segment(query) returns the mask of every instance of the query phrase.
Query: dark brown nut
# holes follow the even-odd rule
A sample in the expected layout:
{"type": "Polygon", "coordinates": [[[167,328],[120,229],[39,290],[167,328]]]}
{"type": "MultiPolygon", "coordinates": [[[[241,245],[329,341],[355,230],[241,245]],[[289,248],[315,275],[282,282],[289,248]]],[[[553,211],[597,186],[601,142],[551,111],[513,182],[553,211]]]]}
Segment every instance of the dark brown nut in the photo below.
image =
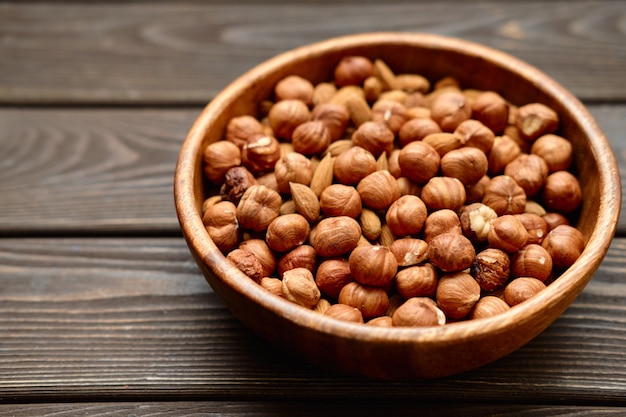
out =
{"type": "Polygon", "coordinates": [[[421,141],[416,141],[408,144],[402,148],[398,157],[398,162],[403,176],[418,184],[424,184],[436,175],[439,170],[441,158],[435,149],[431,146],[421,141]]]}
{"type": "Polygon", "coordinates": [[[459,218],[462,230],[464,235],[473,242],[479,242],[487,240],[488,234],[491,228],[491,223],[497,216],[494,210],[487,206],[481,203],[473,203],[461,208],[459,212],[459,218]]]}
{"type": "Polygon", "coordinates": [[[417,234],[421,231],[428,214],[426,206],[420,198],[414,195],[406,195],[400,197],[390,205],[386,213],[386,221],[394,235],[400,237],[417,234]]]}
{"type": "Polygon", "coordinates": [[[442,276],[439,281],[436,292],[436,296],[437,306],[445,313],[446,317],[453,319],[461,319],[468,315],[480,297],[480,286],[472,276],[465,272],[454,272],[442,276]]]}
{"type": "Polygon", "coordinates": [[[266,230],[269,225],[274,219],[278,217],[282,201],[280,194],[273,190],[263,185],[252,185],[246,190],[237,206],[237,217],[240,227],[258,232],[266,230]]]}
{"type": "Polygon", "coordinates": [[[275,101],[292,99],[295,100],[299,100],[303,102],[308,106],[312,106],[313,102],[314,86],[310,81],[302,77],[295,75],[290,75],[280,80],[275,86],[274,91],[275,101]]]}
{"type": "Polygon", "coordinates": [[[277,161],[274,170],[278,187],[281,193],[290,194],[290,183],[297,183],[307,185],[309,185],[313,176],[314,169],[311,160],[299,153],[295,152],[289,152],[277,161]]]}
{"type": "Polygon", "coordinates": [[[355,185],[365,177],[370,174],[376,171],[376,159],[371,152],[359,146],[354,146],[341,153],[335,158],[333,172],[336,179],[340,182],[347,185],[355,185]]]}
{"type": "Polygon", "coordinates": [[[572,265],[578,259],[585,247],[585,241],[584,237],[580,231],[574,227],[569,225],[558,225],[547,234],[542,243],[542,247],[545,248],[552,258],[553,265],[559,268],[566,268],[572,265]]]}
{"type": "Polygon", "coordinates": [[[458,149],[452,150],[445,154],[441,159],[440,165],[442,172],[445,176],[457,178],[465,187],[470,186],[478,182],[483,176],[487,174],[488,166],[488,162],[487,157],[483,151],[477,148],[469,147],[463,147],[458,149]]]}
{"type": "Polygon", "coordinates": [[[433,238],[428,244],[428,255],[429,261],[444,272],[448,272],[461,271],[471,266],[476,254],[475,249],[471,242],[466,237],[461,234],[455,233],[444,233],[433,238]]]}
{"type": "Polygon", "coordinates": [[[286,271],[297,268],[303,268],[307,269],[313,273],[315,272],[317,265],[317,255],[315,250],[311,245],[303,244],[280,256],[277,262],[277,270],[280,277],[282,277],[286,271]]]}
{"type": "Polygon", "coordinates": [[[228,122],[225,135],[225,139],[241,148],[248,142],[248,138],[255,134],[264,134],[265,130],[262,124],[255,117],[248,115],[232,117],[228,122]]]}
{"type": "Polygon", "coordinates": [[[568,171],[558,171],[549,175],[546,179],[544,187],[541,193],[541,198],[546,209],[552,211],[567,213],[574,211],[579,207],[582,201],[582,191],[579,183],[576,177],[568,171]]]}
{"type": "Polygon", "coordinates": [[[332,184],[323,191],[320,197],[320,204],[321,210],[327,217],[336,216],[346,216],[355,218],[361,214],[362,206],[361,198],[355,187],[341,184],[332,184]]]}
{"type": "Polygon", "coordinates": [[[354,132],[351,137],[354,146],[359,146],[370,152],[376,158],[384,152],[390,152],[392,148],[395,137],[394,133],[383,123],[372,121],[367,121],[360,125],[354,132]]]}
{"type": "Polygon", "coordinates": [[[423,240],[416,238],[405,237],[393,241],[389,248],[396,258],[399,267],[402,267],[414,265],[421,263],[427,259],[428,253],[428,244],[423,240]]]}
{"type": "Polygon", "coordinates": [[[549,173],[562,170],[567,170],[570,168],[573,158],[573,149],[570,141],[560,136],[553,134],[546,134],[536,139],[531,146],[530,152],[543,158],[547,164],[549,173]]]}
{"type": "Polygon", "coordinates": [[[441,234],[450,233],[462,234],[462,229],[459,217],[455,211],[448,209],[444,209],[435,211],[428,215],[424,225],[424,240],[429,243],[433,240],[433,238],[441,234]]]}
{"type": "Polygon", "coordinates": [[[324,257],[334,257],[343,255],[353,250],[357,245],[361,236],[361,228],[359,224],[354,218],[344,216],[326,218],[320,221],[317,225],[312,240],[313,246],[318,254],[324,257]]]}
{"type": "Polygon", "coordinates": [[[400,197],[400,192],[396,179],[387,171],[375,171],[364,178],[359,182],[356,188],[360,196],[363,205],[375,210],[387,209],[390,205],[400,197]]]}
{"type": "Polygon", "coordinates": [[[454,133],[450,132],[443,132],[439,133],[433,133],[428,135],[422,139],[422,142],[429,145],[433,147],[441,157],[451,150],[457,149],[464,145],[464,138],[454,133]]]}
{"type": "Polygon", "coordinates": [[[541,244],[542,240],[546,235],[548,231],[548,227],[546,222],[543,217],[533,213],[527,213],[516,214],[515,216],[522,224],[525,228],[528,234],[527,244],[541,244]]]}
{"type": "Polygon", "coordinates": [[[488,242],[491,247],[497,248],[509,253],[515,252],[524,246],[528,239],[528,234],[522,223],[513,215],[502,215],[492,221],[492,226],[488,234],[488,242]]]}
{"type": "Polygon", "coordinates": [[[389,303],[389,298],[385,290],[379,287],[375,287],[365,286],[356,282],[351,282],[344,286],[340,292],[338,299],[338,303],[348,305],[358,309],[366,320],[384,315],[386,313],[389,303]]]}
{"type": "Polygon", "coordinates": [[[334,304],[329,307],[324,314],[330,317],[340,320],[349,322],[360,323],[364,323],[363,315],[362,315],[360,310],[354,307],[344,304],[334,304]]]}
{"type": "Polygon", "coordinates": [[[450,209],[455,211],[462,207],[466,199],[466,194],[464,184],[456,178],[450,177],[442,177],[438,176],[432,178],[426,183],[422,189],[421,198],[430,211],[445,209],[450,209]]]}
{"type": "Polygon", "coordinates": [[[362,85],[367,78],[374,75],[374,66],[372,61],[365,57],[361,56],[347,56],[342,58],[335,68],[334,71],[334,83],[339,87],[350,85],[362,85]]]}
{"type": "Polygon", "coordinates": [[[279,138],[281,138],[291,142],[293,132],[297,126],[309,120],[310,114],[308,107],[302,100],[283,100],[275,103],[271,108],[268,115],[269,123],[275,135],[279,138]]]}
{"type": "Polygon", "coordinates": [[[431,118],[436,121],[444,132],[453,132],[460,123],[470,118],[473,111],[466,101],[466,97],[458,90],[449,90],[438,95],[433,101],[431,105],[431,118]]]}
{"type": "Polygon", "coordinates": [[[241,151],[239,147],[233,143],[228,141],[217,141],[207,146],[203,152],[204,172],[207,178],[216,185],[221,185],[224,181],[226,173],[228,170],[241,164],[241,151]]]}
{"type": "Polygon", "coordinates": [[[462,122],[454,131],[455,135],[462,138],[461,141],[465,146],[479,149],[486,154],[490,152],[495,140],[495,136],[492,130],[477,120],[469,119],[462,122]]]}
{"type": "Polygon", "coordinates": [[[293,130],[291,142],[295,151],[305,155],[312,155],[321,153],[327,149],[331,142],[331,137],[330,132],[322,121],[317,120],[313,120],[302,123],[293,130]]]}
{"type": "Polygon", "coordinates": [[[309,223],[305,217],[297,213],[293,213],[279,216],[270,223],[267,229],[266,236],[266,242],[272,249],[278,252],[286,252],[304,243],[308,238],[310,227],[309,223]]]}
{"type": "Polygon", "coordinates": [[[541,216],[546,223],[548,232],[560,225],[570,225],[568,218],[564,214],[555,212],[548,212],[541,216]]]}
{"type": "Polygon", "coordinates": [[[357,246],[351,253],[348,260],[352,277],[358,282],[368,286],[383,287],[389,284],[395,276],[398,268],[396,257],[387,247],[374,245],[357,246]]]}
{"type": "Polygon", "coordinates": [[[323,103],[315,106],[311,113],[312,120],[320,120],[327,128],[331,138],[331,143],[342,138],[343,138],[350,121],[350,116],[345,106],[335,103],[323,103]]]}
{"type": "Polygon", "coordinates": [[[401,127],[409,118],[406,107],[398,102],[380,99],[380,100],[374,103],[372,107],[372,121],[385,124],[394,135],[398,133],[401,127]]]}
{"type": "Polygon", "coordinates": [[[552,273],[552,260],[550,255],[545,248],[537,244],[530,244],[525,246],[518,251],[512,254],[511,259],[511,269],[513,277],[532,277],[538,279],[544,283],[552,273]]]}
{"type": "Polygon", "coordinates": [[[257,184],[257,181],[252,173],[248,171],[245,167],[240,166],[238,167],[233,167],[226,172],[224,182],[220,188],[220,194],[224,200],[230,201],[237,206],[242,196],[250,186],[257,184]]]}
{"type": "Polygon", "coordinates": [[[546,285],[541,281],[535,278],[527,277],[521,277],[513,280],[505,287],[504,294],[504,300],[511,307],[521,303],[533,297],[546,288],[546,285]]]}
{"type": "Polygon", "coordinates": [[[254,254],[259,260],[263,269],[263,276],[268,277],[272,275],[276,269],[277,265],[277,260],[275,255],[263,239],[257,239],[253,238],[240,243],[239,248],[246,250],[254,254]]]}
{"type": "Polygon", "coordinates": [[[308,269],[302,268],[297,268],[285,272],[282,279],[282,293],[284,298],[307,308],[312,308],[317,304],[321,297],[321,294],[317,286],[314,281],[312,273],[308,269]]]}
{"type": "Polygon", "coordinates": [[[472,104],[472,117],[482,123],[494,132],[500,134],[508,124],[509,112],[509,105],[498,93],[491,91],[484,91],[475,98],[472,104]]]}
{"type": "Polygon", "coordinates": [[[349,283],[354,281],[350,271],[350,266],[348,260],[344,258],[334,258],[325,260],[318,266],[315,278],[317,284],[321,291],[327,296],[333,299],[337,299],[342,288],[349,283]]]}
{"type": "Polygon", "coordinates": [[[506,165],[520,155],[522,151],[518,143],[505,134],[504,136],[499,136],[494,139],[493,145],[488,155],[488,166],[489,164],[488,172],[492,175],[497,175],[502,174],[506,165]]]}
{"type": "Polygon", "coordinates": [[[469,204],[477,202],[482,202],[484,195],[485,190],[491,179],[488,175],[485,175],[476,183],[471,186],[466,187],[466,204],[469,204]]]}
{"type": "Polygon", "coordinates": [[[265,277],[261,279],[260,285],[271,293],[279,297],[283,297],[282,290],[282,282],[279,278],[265,277]]]}
{"type": "Polygon", "coordinates": [[[482,290],[487,291],[492,291],[504,288],[510,277],[511,271],[511,264],[509,256],[506,252],[496,248],[486,248],[477,254],[472,264],[470,272],[472,276],[476,279],[482,290]]]}
{"type": "Polygon", "coordinates": [[[526,140],[531,141],[542,135],[553,133],[558,129],[559,121],[557,113],[547,106],[541,103],[529,103],[518,108],[515,114],[515,124],[519,131],[522,138],[526,140]]]}
{"type": "Polygon", "coordinates": [[[429,263],[419,265],[411,266],[398,271],[395,284],[397,292],[406,299],[413,297],[434,297],[438,282],[438,275],[435,267],[429,263]]]}
{"type": "Polygon", "coordinates": [[[421,140],[428,135],[434,133],[441,133],[441,129],[435,121],[429,118],[414,118],[406,121],[401,127],[398,133],[399,142],[402,147],[406,146],[408,143],[421,140]]]}
{"type": "Polygon", "coordinates": [[[395,327],[419,327],[440,326],[445,324],[445,317],[441,311],[433,301],[426,297],[415,297],[407,300],[395,311],[392,317],[392,325],[395,327]]]}
{"type": "Polygon", "coordinates": [[[545,161],[539,156],[531,154],[521,154],[505,166],[504,175],[508,176],[514,179],[519,186],[523,189],[527,197],[534,197],[540,190],[543,186],[548,176],[548,167],[545,161]]]}
{"type": "Polygon", "coordinates": [[[248,143],[244,144],[241,153],[241,159],[244,166],[253,174],[257,174],[274,170],[275,165],[281,155],[279,142],[276,138],[262,134],[257,134],[250,136],[248,143]]]}
{"type": "Polygon", "coordinates": [[[212,240],[222,253],[227,253],[237,247],[241,237],[236,215],[236,207],[231,201],[220,201],[207,208],[202,219],[208,233],[212,240]]]}
{"type": "Polygon", "coordinates": [[[236,248],[227,254],[226,258],[236,267],[254,281],[260,284],[261,280],[263,277],[263,267],[257,257],[252,253],[243,249],[236,248]]]}
{"type": "Polygon", "coordinates": [[[499,175],[491,179],[485,189],[482,201],[482,203],[493,209],[498,215],[513,214],[518,214],[524,212],[526,204],[526,195],[524,191],[516,182],[513,178],[505,175],[499,175]]]}
{"type": "Polygon", "coordinates": [[[470,318],[475,319],[492,317],[496,315],[501,314],[509,310],[510,306],[502,299],[498,297],[494,296],[484,296],[479,299],[470,313],[470,318]]]}

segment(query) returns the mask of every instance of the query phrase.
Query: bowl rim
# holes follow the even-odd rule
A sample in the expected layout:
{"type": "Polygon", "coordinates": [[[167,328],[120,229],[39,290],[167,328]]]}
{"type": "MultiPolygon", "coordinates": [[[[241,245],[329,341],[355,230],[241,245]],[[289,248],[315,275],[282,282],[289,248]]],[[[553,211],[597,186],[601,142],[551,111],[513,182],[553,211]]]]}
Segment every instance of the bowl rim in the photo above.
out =
{"type": "Polygon", "coordinates": [[[184,237],[201,260],[219,280],[244,297],[298,325],[319,332],[362,341],[373,340],[413,343],[440,343],[451,342],[460,338],[477,337],[489,333],[505,331],[513,322],[518,323],[530,320],[534,311],[557,302],[564,291],[575,291],[576,298],[588,282],[606,253],[616,229],[621,205],[621,183],[616,161],[607,139],[591,115],[577,98],[549,76],[528,63],[497,49],[463,39],[421,32],[368,32],[335,37],[298,47],[270,58],[239,76],[209,102],[191,128],[182,146],[176,166],[174,193],[176,211],[184,237]],[[270,293],[233,266],[224,265],[226,259],[212,242],[202,222],[199,208],[203,202],[196,200],[194,190],[198,183],[193,179],[207,126],[221,109],[241,92],[242,86],[253,82],[291,60],[357,46],[391,43],[419,44],[431,48],[441,48],[460,53],[470,50],[484,59],[515,73],[523,72],[528,81],[541,86],[541,90],[561,103],[578,122],[585,135],[590,138],[590,148],[600,166],[598,182],[601,191],[598,217],[588,239],[588,243],[578,260],[543,291],[536,296],[495,317],[470,320],[433,327],[416,328],[406,327],[378,327],[341,321],[302,307],[270,293]],[[593,271],[589,272],[589,265],[594,265],[593,271]],[[219,263],[224,268],[215,268],[219,263]],[[596,158],[601,154],[604,159],[596,158]]]}

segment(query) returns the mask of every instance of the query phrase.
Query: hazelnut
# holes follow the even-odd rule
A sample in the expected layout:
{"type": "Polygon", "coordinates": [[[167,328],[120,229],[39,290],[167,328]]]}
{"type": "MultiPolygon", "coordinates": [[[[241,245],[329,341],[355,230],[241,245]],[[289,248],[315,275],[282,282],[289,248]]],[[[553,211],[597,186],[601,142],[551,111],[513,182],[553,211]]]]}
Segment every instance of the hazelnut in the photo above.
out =
{"type": "Polygon", "coordinates": [[[354,281],[350,271],[350,266],[348,260],[343,258],[333,258],[325,260],[318,266],[315,279],[318,286],[322,292],[332,299],[337,299],[342,288],[347,284],[354,281]]]}
{"type": "Polygon", "coordinates": [[[472,110],[468,104],[464,95],[458,90],[451,89],[442,93],[435,97],[431,105],[431,118],[436,121],[444,132],[453,132],[461,122],[470,118],[472,110]]]}
{"type": "Polygon", "coordinates": [[[344,135],[349,124],[350,116],[345,106],[335,103],[322,103],[314,107],[311,113],[312,120],[321,121],[326,127],[330,135],[331,142],[341,139],[344,135]]]}
{"type": "Polygon", "coordinates": [[[324,298],[320,298],[320,299],[316,305],[312,308],[312,310],[321,314],[325,314],[330,308],[331,306],[330,301],[324,298]]]}
{"type": "Polygon", "coordinates": [[[256,174],[273,170],[276,163],[279,159],[281,154],[280,149],[280,144],[276,138],[262,134],[255,134],[250,137],[248,142],[244,144],[241,153],[241,159],[243,164],[251,173],[256,174]]]}
{"type": "Polygon", "coordinates": [[[327,216],[346,216],[355,218],[361,214],[362,206],[361,198],[355,187],[341,184],[332,184],[323,191],[320,197],[320,206],[323,213],[327,216]]]}
{"type": "Polygon", "coordinates": [[[441,129],[435,121],[429,118],[414,118],[408,120],[403,124],[398,132],[399,143],[403,147],[407,145],[408,143],[421,140],[428,135],[434,133],[441,133],[441,129]]]}
{"type": "Polygon", "coordinates": [[[439,281],[436,292],[436,296],[437,306],[445,313],[446,317],[453,319],[461,319],[468,315],[480,297],[481,288],[475,279],[469,274],[465,272],[454,272],[442,276],[439,281]]]}
{"type": "Polygon", "coordinates": [[[434,237],[444,233],[451,233],[462,234],[462,229],[459,217],[454,210],[447,209],[443,209],[432,212],[426,219],[424,226],[424,240],[427,242],[431,242],[434,237]]]}
{"type": "Polygon", "coordinates": [[[507,164],[512,161],[522,153],[522,151],[518,143],[514,141],[511,137],[504,135],[506,136],[499,136],[494,139],[493,145],[488,155],[488,172],[492,175],[502,174],[507,164]]]}
{"type": "Polygon", "coordinates": [[[218,141],[208,145],[205,149],[203,154],[204,168],[204,172],[207,178],[216,185],[221,185],[224,181],[226,173],[228,170],[241,164],[241,152],[239,147],[233,143],[228,141],[218,141]]]}
{"type": "Polygon", "coordinates": [[[257,181],[251,172],[250,172],[244,167],[240,166],[238,167],[234,167],[228,170],[225,175],[224,182],[220,188],[220,194],[223,199],[230,201],[237,206],[241,198],[247,189],[251,186],[257,184],[257,181]]]}
{"type": "Polygon", "coordinates": [[[536,201],[527,199],[525,209],[525,213],[534,214],[540,216],[546,215],[546,211],[544,207],[536,201]]]}
{"type": "Polygon", "coordinates": [[[295,75],[289,75],[278,82],[275,86],[274,93],[276,101],[293,99],[294,100],[300,100],[310,107],[313,103],[314,87],[310,81],[302,77],[295,75]]]}
{"type": "Polygon", "coordinates": [[[209,207],[205,212],[202,219],[208,233],[212,240],[222,253],[227,253],[233,249],[238,245],[240,238],[240,232],[236,214],[236,207],[231,201],[220,201],[209,207]]]}
{"type": "Polygon", "coordinates": [[[578,259],[585,247],[585,241],[581,232],[573,226],[567,225],[558,225],[547,234],[542,243],[542,247],[545,248],[552,258],[553,265],[559,268],[566,268],[572,265],[578,259]]]}
{"type": "Polygon", "coordinates": [[[306,185],[310,184],[313,174],[313,168],[311,160],[299,153],[293,152],[289,152],[276,162],[274,171],[278,187],[281,193],[285,193],[286,194],[290,192],[290,183],[298,183],[306,185]]]}
{"type": "Polygon", "coordinates": [[[485,175],[476,183],[466,188],[466,204],[469,204],[477,202],[481,202],[484,196],[484,192],[491,179],[488,175],[485,175]]]}
{"type": "MultiPolygon", "coordinates": [[[[399,156],[402,149],[395,149],[388,155],[387,162],[387,170],[397,179],[402,177],[402,172],[399,163],[399,156]]],[[[380,156],[386,155],[385,153],[380,156]]]]}
{"type": "Polygon", "coordinates": [[[472,114],[474,118],[482,123],[494,132],[497,133],[501,133],[508,124],[509,111],[509,107],[506,101],[498,93],[491,91],[484,91],[475,98],[472,104],[472,114]]]}
{"type": "Polygon", "coordinates": [[[275,135],[288,141],[291,141],[293,132],[297,126],[309,120],[310,116],[308,107],[303,101],[290,99],[276,102],[271,108],[268,115],[270,125],[275,135]]]}
{"type": "Polygon", "coordinates": [[[260,285],[271,293],[277,296],[281,297],[283,296],[282,291],[282,281],[277,278],[267,277],[263,277],[260,282],[260,285]]]}
{"type": "Polygon", "coordinates": [[[494,210],[487,206],[481,203],[472,203],[472,204],[465,206],[460,210],[459,217],[463,234],[474,242],[479,242],[487,240],[488,234],[491,228],[491,223],[497,216],[494,210]]]}
{"type": "Polygon", "coordinates": [[[570,141],[560,136],[553,134],[546,134],[536,139],[533,143],[530,150],[531,154],[537,155],[543,158],[547,164],[549,173],[562,170],[567,170],[571,165],[573,157],[573,149],[570,141]]]}
{"type": "Polygon", "coordinates": [[[421,195],[422,187],[409,179],[405,177],[397,177],[397,181],[401,196],[406,195],[413,195],[417,196],[421,195]]]}
{"type": "Polygon", "coordinates": [[[272,249],[278,252],[286,252],[302,244],[307,240],[310,230],[310,225],[306,218],[297,213],[279,216],[270,223],[267,229],[266,236],[266,242],[272,249]]]}
{"type": "Polygon", "coordinates": [[[237,206],[237,217],[240,227],[258,232],[266,230],[269,225],[274,219],[278,217],[282,201],[280,194],[273,190],[263,185],[252,185],[246,190],[237,206]]]}
{"type": "Polygon", "coordinates": [[[468,119],[459,124],[459,125],[454,131],[455,135],[461,138],[461,141],[465,146],[479,149],[486,154],[491,150],[495,140],[495,136],[492,130],[479,121],[472,119],[468,119]]]}
{"type": "Polygon", "coordinates": [[[428,255],[429,261],[444,272],[448,272],[461,271],[471,266],[475,256],[475,249],[471,242],[463,235],[456,233],[443,233],[433,238],[428,244],[428,255]]]}
{"type": "Polygon", "coordinates": [[[509,279],[511,271],[510,266],[511,262],[508,254],[500,249],[494,248],[486,248],[477,254],[472,264],[470,272],[472,276],[476,279],[482,290],[487,291],[492,291],[504,288],[509,279]]]}
{"type": "Polygon", "coordinates": [[[433,147],[421,141],[416,141],[408,144],[402,148],[398,157],[398,162],[403,176],[418,184],[423,184],[427,182],[436,175],[439,170],[441,157],[433,147]]]}
{"type": "Polygon", "coordinates": [[[402,269],[397,273],[396,280],[396,289],[399,294],[406,299],[413,297],[434,297],[438,282],[438,275],[434,266],[428,262],[424,264],[412,266],[402,269]]]}
{"type": "Polygon", "coordinates": [[[545,161],[539,156],[531,154],[521,154],[506,165],[504,171],[504,175],[508,176],[514,179],[519,186],[523,189],[527,197],[534,197],[544,185],[548,174],[548,167],[545,161]]]}
{"type": "Polygon", "coordinates": [[[316,221],[319,217],[321,208],[320,207],[320,203],[313,190],[305,185],[291,182],[289,183],[291,195],[294,203],[295,210],[304,217],[307,221],[312,222],[316,221]]]}
{"type": "Polygon", "coordinates": [[[325,124],[322,121],[316,120],[307,121],[299,125],[293,130],[291,142],[295,151],[305,155],[312,155],[324,152],[331,142],[331,135],[325,124]]]}
{"type": "Polygon", "coordinates": [[[532,277],[538,279],[544,283],[552,273],[552,260],[550,255],[546,249],[537,244],[529,244],[512,254],[511,259],[511,269],[513,277],[532,277]]]}
{"type": "Polygon", "coordinates": [[[464,145],[464,138],[460,136],[455,133],[447,132],[442,132],[440,133],[432,133],[426,136],[422,140],[422,142],[429,145],[433,147],[440,156],[444,155],[448,152],[452,150],[457,149],[464,145]]]}
{"type": "Polygon", "coordinates": [[[354,146],[341,153],[335,158],[334,167],[334,177],[340,182],[347,185],[355,185],[362,179],[368,175],[376,171],[376,160],[372,153],[359,146],[354,146]]]}
{"type": "Polygon", "coordinates": [[[327,309],[324,314],[328,316],[339,320],[358,323],[364,323],[363,315],[362,315],[360,310],[356,308],[349,305],[343,304],[334,304],[327,309]]]}
{"type": "Polygon", "coordinates": [[[384,315],[386,316],[382,316],[374,318],[370,320],[366,323],[368,325],[380,327],[391,327],[393,326],[391,317],[384,315]]]}
{"type": "Polygon", "coordinates": [[[314,281],[312,273],[308,269],[302,268],[295,268],[284,273],[282,280],[282,289],[283,297],[288,300],[307,308],[312,308],[316,305],[322,295],[314,281]]]}
{"type": "Polygon", "coordinates": [[[516,305],[533,297],[546,288],[545,284],[541,281],[535,278],[527,277],[521,277],[513,280],[505,287],[504,294],[504,300],[511,307],[516,305]]]}
{"type": "Polygon", "coordinates": [[[482,203],[493,209],[498,215],[511,214],[516,214],[524,212],[526,203],[526,195],[524,191],[513,178],[505,175],[500,175],[492,178],[487,185],[484,192],[482,203]]]}
{"type": "Polygon", "coordinates": [[[361,85],[369,77],[374,75],[374,66],[371,60],[362,56],[345,56],[339,61],[334,70],[334,82],[339,88],[347,85],[361,85]]]}
{"type": "Polygon", "coordinates": [[[582,201],[582,191],[579,183],[576,177],[568,171],[557,171],[547,176],[544,187],[541,193],[541,198],[547,210],[565,213],[571,212],[577,209],[580,205],[582,201]]]}
{"type": "Polygon", "coordinates": [[[402,267],[414,265],[418,264],[426,260],[428,255],[428,244],[423,240],[415,238],[405,237],[406,238],[397,239],[393,241],[389,248],[396,258],[398,266],[402,267]]]}
{"type": "Polygon", "coordinates": [[[368,246],[357,246],[351,253],[349,257],[350,272],[353,278],[361,284],[369,286],[383,287],[387,285],[392,281],[396,274],[398,267],[395,255],[391,252],[389,248],[382,246],[366,245],[368,246]]]}
{"type": "Polygon", "coordinates": [[[267,244],[263,239],[253,239],[255,238],[240,242],[239,248],[246,250],[254,254],[258,259],[262,267],[264,277],[268,277],[272,275],[276,269],[277,265],[277,260],[275,255],[267,244]]]}
{"type": "Polygon", "coordinates": [[[400,197],[400,192],[396,179],[387,171],[375,171],[362,179],[358,184],[356,188],[361,198],[362,204],[374,210],[386,209],[395,201],[400,197]]]}
{"type": "Polygon", "coordinates": [[[361,313],[365,320],[384,315],[386,313],[389,303],[389,299],[387,294],[384,289],[377,287],[365,286],[356,282],[351,282],[344,286],[340,292],[338,299],[338,303],[348,305],[357,308],[361,313]]]}
{"type": "Polygon", "coordinates": [[[241,148],[248,142],[248,138],[255,134],[263,134],[265,133],[263,125],[254,117],[249,115],[243,115],[231,118],[228,122],[226,128],[225,139],[241,148]]]}
{"type": "Polygon", "coordinates": [[[490,246],[496,248],[501,249],[506,252],[511,253],[517,251],[525,245],[528,239],[528,234],[522,223],[513,215],[502,215],[493,220],[492,221],[492,226],[488,234],[488,241],[490,246]]]}
{"type": "Polygon", "coordinates": [[[313,105],[317,106],[321,104],[330,102],[331,98],[337,92],[337,87],[331,82],[322,82],[315,85],[314,88],[312,100],[313,100],[313,105]]]}
{"type": "Polygon", "coordinates": [[[422,190],[421,198],[426,205],[430,210],[450,209],[456,211],[465,203],[466,195],[465,188],[462,182],[456,178],[450,177],[433,177],[425,184],[422,190]]]}
{"type": "Polygon", "coordinates": [[[394,133],[384,123],[372,121],[367,121],[359,126],[354,132],[351,137],[354,146],[358,146],[363,148],[370,152],[376,158],[382,153],[391,151],[395,137],[394,133]]]}
{"type": "Polygon", "coordinates": [[[392,317],[392,325],[395,327],[417,327],[440,326],[445,324],[445,317],[443,313],[431,299],[424,297],[415,297],[407,300],[395,311],[392,317]]]}
{"type": "Polygon", "coordinates": [[[286,271],[297,268],[304,268],[314,273],[317,265],[316,252],[312,246],[305,244],[302,245],[298,246],[279,257],[277,261],[277,269],[279,276],[283,276],[286,271]]]}
{"type": "Polygon", "coordinates": [[[259,175],[256,179],[258,184],[267,186],[267,187],[272,189],[277,192],[279,192],[278,185],[276,179],[276,178],[274,171],[259,175]]]}
{"type": "Polygon", "coordinates": [[[483,176],[487,174],[488,166],[488,162],[487,157],[484,152],[477,148],[467,147],[463,147],[458,149],[452,150],[445,154],[441,159],[441,168],[442,172],[445,176],[457,178],[465,187],[470,186],[478,182],[483,176]]]}
{"type": "Polygon", "coordinates": [[[372,121],[384,124],[394,135],[398,133],[401,127],[409,118],[407,111],[404,105],[398,102],[387,99],[380,99],[372,105],[372,121]]]}
{"type": "Polygon", "coordinates": [[[515,114],[515,125],[519,130],[521,137],[526,140],[531,141],[545,134],[553,133],[557,130],[559,123],[559,119],[557,113],[547,106],[541,103],[529,103],[518,108],[515,114]]]}
{"type": "Polygon", "coordinates": [[[386,213],[386,222],[395,236],[404,236],[416,234],[421,231],[427,216],[427,211],[426,206],[419,197],[412,195],[406,195],[400,197],[390,205],[386,213]]]}
{"type": "Polygon", "coordinates": [[[560,225],[570,225],[568,218],[564,214],[555,212],[548,212],[541,216],[546,223],[548,232],[560,225]]]}
{"type": "Polygon", "coordinates": [[[260,283],[263,277],[263,267],[257,257],[252,253],[244,249],[236,248],[227,254],[226,259],[228,260],[236,267],[255,282],[260,283]]]}
{"type": "Polygon", "coordinates": [[[474,307],[470,313],[470,318],[475,319],[492,317],[496,315],[501,314],[509,310],[510,306],[502,299],[498,297],[494,296],[483,296],[474,306],[474,307]]]}
{"type": "Polygon", "coordinates": [[[331,257],[340,256],[353,250],[357,245],[361,236],[361,227],[355,219],[347,216],[332,217],[326,218],[318,222],[312,241],[313,246],[318,254],[325,257],[331,257]]]}
{"type": "Polygon", "coordinates": [[[522,224],[528,233],[528,237],[527,244],[540,244],[546,235],[548,231],[548,227],[546,222],[543,217],[533,213],[523,213],[514,215],[522,224]]]}

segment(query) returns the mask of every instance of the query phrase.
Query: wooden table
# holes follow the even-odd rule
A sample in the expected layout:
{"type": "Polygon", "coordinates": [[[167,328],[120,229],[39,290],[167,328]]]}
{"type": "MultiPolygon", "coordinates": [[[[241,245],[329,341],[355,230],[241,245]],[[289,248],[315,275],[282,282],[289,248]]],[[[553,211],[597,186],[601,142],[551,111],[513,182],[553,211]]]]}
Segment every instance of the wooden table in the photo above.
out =
{"type": "Polygon", "coordinates": [[[585,102],[609,138],[621,166],[626,163],[626,2],[602,0],[487,2],[364,2],[336,0],[313,2],[209,2],[53,2],[5,1],[0,3],[0,403],[0,415],[110,416],[253,415],[497,415],[626,415],[626,217],[620,222],[616,238],[595,277],[571,308],[538,338],[510,356],[474,371],[438,380],[386,382],[343,376],[315,368],[269,346],[234,319],[201,276],[181,236],[173,205],[172,180],[177,154],[189,127],[204,105],[230,81],[259,62],[293,47],[342,34],[382,30],[430,32],[460,37],[502,49],[542,69],[585,102]]]}

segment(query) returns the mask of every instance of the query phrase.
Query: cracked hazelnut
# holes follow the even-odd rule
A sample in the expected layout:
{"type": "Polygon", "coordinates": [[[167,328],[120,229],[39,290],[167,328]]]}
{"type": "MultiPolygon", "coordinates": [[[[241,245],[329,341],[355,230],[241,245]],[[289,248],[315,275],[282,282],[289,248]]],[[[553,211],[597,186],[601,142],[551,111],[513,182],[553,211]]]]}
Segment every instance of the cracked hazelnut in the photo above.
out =
{"type": "Polygon", "coordinates": [[[497,216],[494,210],[487,206],[481,203],[473,203],[463,207],[460,211],[459,218],[464,235],[474,242],[479,242],[487,240],[488,234],[491,227],[491,223],[497,216]]]}
{"type": "Polygon", "coordinates": [[[241,152],[241,159],[243,164],[251,173],[256,174],[274,170],[274,167],[281,155],[279,142],[276,138],[262,134],[256,134],[249,137],[248,142],[243,145],[241,152]]]}
{"type": "Polygon", "coordinates": [[[557,113],[547,106],[541,103],[529,103],[518,108],[515,114],[515,125],[519,130],[520,135],[523,139],[531,141],[545,134],[553,133],[557,130],[559,123],[559,119],[557,113]]]}
{"type": "Polygon", "coordinates": [[[505,286],[509,279],[511,272],[509,255],[502,250],[495,248],[486,248],[477,254],[472,264],[470,271],[471,275],[475,278],[483,291],[492,291],[500,289],[505,286]]]}
{"type": "Polygon", "coordinates": [[[428,244],[423,240],[416,238],[405,237],[393,241],[389,248],[396,258],[399,267],[402,267],[414,265],[421,263],[427,259],[428,255],[428,244]]]}

